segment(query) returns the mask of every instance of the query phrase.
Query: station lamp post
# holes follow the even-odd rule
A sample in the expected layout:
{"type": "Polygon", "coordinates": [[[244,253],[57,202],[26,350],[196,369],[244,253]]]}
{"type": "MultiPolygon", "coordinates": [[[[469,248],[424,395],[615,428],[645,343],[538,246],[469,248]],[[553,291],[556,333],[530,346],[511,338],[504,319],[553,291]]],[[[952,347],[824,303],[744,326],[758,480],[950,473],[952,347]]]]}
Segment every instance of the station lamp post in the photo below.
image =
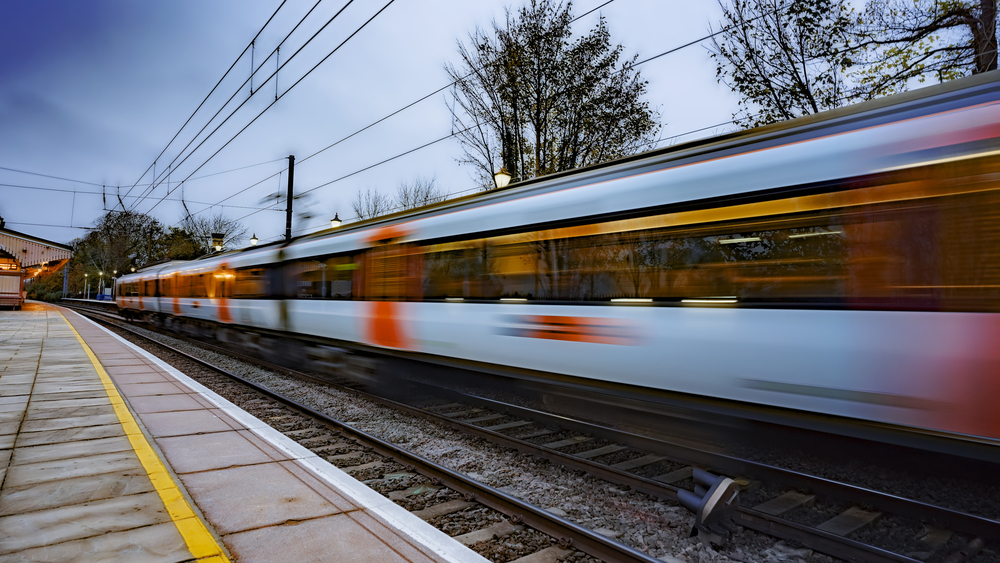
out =
{"type": "Polygon", "coordinates": [[[115,282],[117,277],[117,269],[113,270],[112,281],[112,297],[114,297],[116,293],[116,286],[115,282]]]}
{"type": "Polygon", "coordinates": [[[342,222],[339,218],[339,213],[335,213],[335,217],[334,218],[330,220],[331,226],[331,228],[335,228],[339,227],[342,223],[342,222]]]}
{"type": "Polygon", "coordinates": [[[100,278],[99,287],[99,295],[103,295],[104,293],[103,278],[103,271],[100,271],[99,274],[100,278]]]}
{"type": "Polygon", "coordinates": [[[495,181],[497,188],[503,188],[507,186],[512,178],[510,174],[503,165],[498,173],[494,174],[495,181]]]}
{"type": "Polygon", "coordinates": [[[252,239],[251,237],[250,242],[252,246],[256,246],[258,243],[258,239],[255,234],[252,235],[252,239]]]}
{"type": "Polygon", "coordinates": [[[89,274],[85,273],[85,299],[89,299],[89,280],[88,278],[89,274]]]}

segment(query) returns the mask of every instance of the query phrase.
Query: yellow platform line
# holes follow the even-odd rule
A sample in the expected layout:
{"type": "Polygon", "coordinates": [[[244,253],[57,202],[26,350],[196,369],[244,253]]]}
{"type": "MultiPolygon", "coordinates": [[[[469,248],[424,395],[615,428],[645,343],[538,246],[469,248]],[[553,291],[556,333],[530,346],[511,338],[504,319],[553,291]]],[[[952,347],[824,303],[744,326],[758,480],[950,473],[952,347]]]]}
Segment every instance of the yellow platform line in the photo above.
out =
{"type": "Polygon", "coordinates": [[[59,312],[63,319],[75,335],[90,359],[101,380],[115,412],[134,450],[188,548],[192,555],[199,561],[217,563],[228,563],[229,559],[187,501],[162,462],[145,437],[111,379],[93,352],[72,324],[59,312]]]}

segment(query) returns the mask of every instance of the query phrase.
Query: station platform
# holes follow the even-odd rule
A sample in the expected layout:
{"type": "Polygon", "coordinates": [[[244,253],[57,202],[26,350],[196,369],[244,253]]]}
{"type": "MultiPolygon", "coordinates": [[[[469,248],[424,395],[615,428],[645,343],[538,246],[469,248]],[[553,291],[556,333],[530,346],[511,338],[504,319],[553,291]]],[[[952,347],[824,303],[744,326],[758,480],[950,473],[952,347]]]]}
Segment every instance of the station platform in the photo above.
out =
{"type": "Polygon", "coordinates": [[[483,562],[487,560],[145,351],[67,309],[29,301],[22,311],[0,311],[0,561],[89,562],[103,561],[376,562],[483,562]]]}

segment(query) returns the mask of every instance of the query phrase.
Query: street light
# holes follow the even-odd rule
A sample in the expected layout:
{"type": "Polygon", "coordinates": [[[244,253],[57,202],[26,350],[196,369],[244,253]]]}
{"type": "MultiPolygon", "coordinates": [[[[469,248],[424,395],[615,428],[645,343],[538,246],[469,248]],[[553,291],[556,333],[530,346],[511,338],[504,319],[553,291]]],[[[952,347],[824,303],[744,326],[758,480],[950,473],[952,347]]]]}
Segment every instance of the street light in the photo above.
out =
{"type": "Polygon", "coordinates": [[[99,287],[100,295],[103,295],[104,290],[103,281],[103,271],[99,271],[100,278],[100,282],[99,287]]]}
{"type": "Polygon", "coordinates": [[[137,269],[133,266],[132,268],[131,266],[131,272],[133,272],[133,274],[136,270],[137,269]]]}
{"type": "Polygon", "coordinates": [[[88,278],[89,274],[85,273],[85,299],[89,299],[89,280],[88,278]]]}
{"type": "Polygon", "coordinates": [[[252,246],[256,246],[258,242],[258,239],[255,234],[252,235],[252,239],[251,237],[250,242],[252,246]]]}
{"type": "Polygon", "coordinates": [[[113,274],[112,279],[113,279],[112,288],[112,295],[114,298],[116,291],[116,284],[114,283],[115,279],[116,281],[117,269],[113,270],[113,274]]]}
{"type": "Polygon", "coordinates": [[[225,233],[211,233],[213,248],[218,252],[222,250],[224,242],[225,233]]]}
{"type": "Polygon", "coordinates": [[[502,188],[506,187],[509,183],[512,177],[503,165],[498,173],[494,174],[495,181],[497,188],[502,188]]]}
{"type": "Polygon", "coordinates": [[[330,220],[331,224],[331,228],[335,228],[341,226],[342,222],[339,218],[339,213],[335,213],[335,217],[334,218],[330,220]]]}

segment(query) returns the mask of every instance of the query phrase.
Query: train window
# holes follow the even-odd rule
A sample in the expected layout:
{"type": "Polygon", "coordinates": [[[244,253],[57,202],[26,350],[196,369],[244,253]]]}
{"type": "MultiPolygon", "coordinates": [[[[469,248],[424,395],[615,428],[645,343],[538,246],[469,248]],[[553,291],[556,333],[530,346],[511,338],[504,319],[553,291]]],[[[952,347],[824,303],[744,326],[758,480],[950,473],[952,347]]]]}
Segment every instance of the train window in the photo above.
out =
{"type": "Polygon", "coordinates": [[[261,266],[254,266],[252,267],[242,268],[235,270],[235,282],[233,292],[233,297],[239,299],[262,298],[268,297],[270,293],[267,273],[267,269],[261,266]]]}
{"type": "MultiPolygon", "coordinates": [[[[431,245],[423,248],[422,290],[428,299],[454,298],[491,299],[515,297],[539,301],[605,301],[617,298],[651,298],[665,302],[701,297],[734,297],[744,303],[793,303],[861,307],[944,310],[1000,310],[1000,193],[979,187],[974,191],[954,180],[954,170],[938,174],[949,182],[938,182],[930,172],[909,172],[914,178],[889,176],[865,180],[867,185],[832,195],[796,197],[767,203],[772,209],[788,211],[768,216],[740,216],[741,207],[721,208],[431,245]],[[894,197],[895,190],[906,190],[906,197],[894,197]]],[[[396,272],[381,274],[385,279],[404,279],[404,269],[389,262],[371,265],[396,272]]],[[[966,186],[988,185],[970,180],[966,186]]]]}
{"type": "Polygon", "coordinates": [[[339,255],[338,256],[318,257],[311,259],[300,260],[288,265],[287,270],[292,286],[292,291],[295,298],[302,299],[353,299],[353,275],[359,266],[352,255],[339,255]]]}
{"type": "Polygon", "coordinates": [[[363,300],[382,300],[405,301],[421,299],[423,294],[421,268],[423,261],[422,249],[410,244],[388,243],[390,244],[380,244],[367,251],[359,262],[364,268],[358,277],[363,280],[364,287],[363,300]]]}
{"type": "Polygon", "coordinates": [[[160,290],[161,296],[168,297],[172,297],[174,294],[174,278],[171,276],[160,278],[160,290]]]}

